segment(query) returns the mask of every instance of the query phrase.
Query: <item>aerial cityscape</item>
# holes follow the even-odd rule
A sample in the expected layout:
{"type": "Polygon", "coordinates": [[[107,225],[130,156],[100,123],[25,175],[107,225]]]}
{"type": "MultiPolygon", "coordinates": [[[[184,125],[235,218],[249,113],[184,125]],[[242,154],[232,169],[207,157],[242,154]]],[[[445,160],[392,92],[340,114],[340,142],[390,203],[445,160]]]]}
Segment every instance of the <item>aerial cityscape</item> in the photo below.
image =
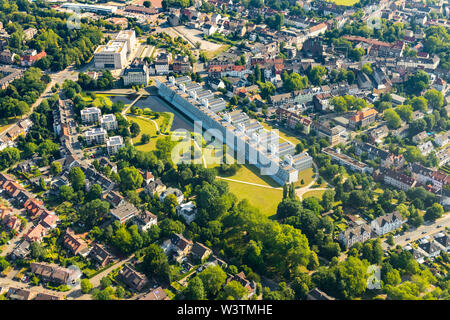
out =
{"type": "MultiPolygon", "coordinates": [[[[264,314],[270,314],[270,301],[291,300],[450,300],[450,5],[448,0],[123,0],[110,1],[0,0],[0,300],[152,300],[191,301],[244,300],[265,303],[264,314]]],[[[209,317],[215,310],[186,304],[177,314],[209,317]]],[[[241,309],[241,316],[253,310],[241,309]]]]}

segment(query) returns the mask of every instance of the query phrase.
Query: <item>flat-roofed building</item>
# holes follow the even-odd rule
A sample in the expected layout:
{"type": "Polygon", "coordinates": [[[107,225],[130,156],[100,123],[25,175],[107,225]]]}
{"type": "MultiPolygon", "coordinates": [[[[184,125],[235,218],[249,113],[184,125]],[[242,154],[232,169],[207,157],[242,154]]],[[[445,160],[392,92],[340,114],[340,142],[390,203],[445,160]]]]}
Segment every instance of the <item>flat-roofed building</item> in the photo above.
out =
{"type": "Polygon", "coordinates": [[[121,205],[115,208],[111,209],[110,213],[115,219],[119,220],[121,224],[122,224],[133,218],[139,214],[139,210],[132,204],[128,202],[126,202],[121,205]]]}
{"type": "Polygon", "coordinates": [[[94,53],[94,63],[96,68],[100,68],[121,69],[125,67],[126,63],[126,59],[128,51],[127,46],[127,42],[123,41],[111,40],[106,45],[102,45],[98,46],[94,53]]]}
{"type": "Polygon", "coordinates": [[[291,165],[294,168],[299,171],[305,170],[312,167],[313,160],[311,156],[306,152],[304,152],[293,156],[292,155],[288,155],[285,157],[285,161],[291,165]]]}
{"type": "Polygon", "coordinates": [[[105,129],[101,128],[94,128],[85,132],[85,138],[86,142],[88,145],[97,144],[101,144],[105,143],[107,135],[107,131],[105,129]]]}
{"type": "Polygon", "coordinates": [[[366,173],[371,174],[374,170],[369,166],[364,163],[357,160],[353,158],[341,153],[339,149],[337,150],[330,148],[326,148],[322,150],[325,154],[329,155],[333,161],[337,162],[342,165],[343,165],[352,170],[355,171],[362,173],[366,173]]]}
{"type": "Polygon", "coordinates": [[[80,112],[82,120],[83,123],[86,124],[94,123],[100,121],[101,112],[99,108],[95,107],[91,107],[83,109],[81,112],[80,112]]]}
{"type": "Polygon", "coordinates": [[[124,145],[123,138],[120,136],[114,136],[110,138],[109,138],[107,142],[107,151],[109,155],[113,155],[117,153],[120,148],[124,147],[124,145]]]}
{"type": "Polygon", "coordinates": [[[108,131],[115,130],[118,128],[118,125],[116,117],[114,114],[104,114],[100,120],[101,127],[108,131]]]}
{"type": "Polygon", "coordinates": [[[130,53],[136,45],[136,38],[135,31],[133,30],[121,30],[118,34],[115,39],[117,41],[122,41],[126,42],[127,46],[127,52],[130,53]]]}

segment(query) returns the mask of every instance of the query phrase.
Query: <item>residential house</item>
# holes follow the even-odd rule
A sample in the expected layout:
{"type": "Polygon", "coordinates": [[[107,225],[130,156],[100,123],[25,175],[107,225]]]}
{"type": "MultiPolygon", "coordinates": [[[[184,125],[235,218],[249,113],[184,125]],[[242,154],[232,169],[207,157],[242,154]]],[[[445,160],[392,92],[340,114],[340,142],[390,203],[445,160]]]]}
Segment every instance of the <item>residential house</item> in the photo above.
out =
{"type": "Polygon", "coordinates": [[[197,208],[196,207],[193,203],[192,201],[178,205],[176,209],[178,214],[182,216],[188,224],[195,220],[197,212],[197,208]]]}
{"type": "Polygon", "coordinates": [[[152,196],[156,195],[155,194],[159,196],[161,194],[167,189],[166,185],[163,184],[160,178],[157,178],[157,179],[151,182],[144,187],[146,193],[152,196]]]}
{"type": "Polygon", "coordinates": [[[376,120],[378,113],[374,108],[371,108],[364,111],[358,111],[354,116],[350,117],[349,122],[349,124],[352,129],[364,127],[372,123],[376,120]]]}
{"type": "Polygon", "coordinates": [[[26,50],[22,56],[21,59],[21,63],[20,61],[21,66],[29,66],[27,67],[33,66],[35,62],[47,56],[46,52],[44,51],[37,53],[37,51],[33,49],[34,50],[26,50]]]}
{"type": "Polygon", "coordinates": [[[100,109],[96,107],[90,107],[82,110],[80,112],[83,124],[90,124],[95,123],[100,121],[101,113],[100,109]]]}
{"type": "Polygon", "coordinates": [[[24,237],[24,239],[30,242],[40,242],[42,238],[43,237],[47,235],[48,231],[49,230],[42,225],[43,224],[38,224],[38,225],[31,229],[24,237]]]}
{"type": "Polygon", "coordinates": [[[23,300],[23,301],[27,300],[31,300],[36,296],[36,292],[26,289],[12,287],[11,286],[6,294],[6,297],[12,300],[23,300]]]}
{"type": "Polygon", "coordinates": [[[433,241],[428,241],[420,243],[419,244],[419,248],[423,250],[427,255],[428,258],[432,259],[436,257],[440,254],[441,250],[441,248],[433,241]]]}
{"type": "Polygon", "coordinates": [[[406,191],[416,186],[417,181],[413,178],[405,175],[401,173],[387,168],[383,168],[382,172],[383,174],[383,179],[385,183],[393,186],[401,190],[406,191]]]}
{"type": "Polygon", "coordinates": [[[306,300],[334,300],[336,299],[328,295],[322,291],[317,288],[314,288],[307,293],[306,300]]]}
{"type": "Polygon", "coordinates": [[[192,247],[191,252],[191,253],[193,257],[199,261],[203,261],[207,259],[212,254],[212,250],[201,243],[197,242],[196,241],[192,247]]]}
{"type": "Polygon", "coordinates": [[[125,146],[122,136],[112,136],[114,137],[110,137],[106,142],[106,146],[107,150],[109,156],[116,154],[119,150],[125,146]]]}
{"type": "Polygon", "coordinates": [[[115,219],[119,220],[121,224],[122,224],[133,218],[137,215],[139,214],[139,210],[132,204],[129,202],[125,202],[119,206],[111,209],[110,213],[115,219]]]}
{"type": "Polygon", "coordinates": [[[118,128],[118,123],[114,114],[106,114],[101,117],[100,122],[101,127],[108,131],[115,130],[118,128]]]}
{"type": "Polygon", "coordinates": [[[96,262],[100,267],[104,267],[109,264],[114,260],[114,256],[107,250],[101,244],[95,243],[91,250],[90,251],[88,257],[96,262]]]}
{"type": "Polygon", "coordinates": [[[226,285],[227,284],[232,281],[236,281],[238,282],[249,292],[248,296],[249,300],[256,292],[256,282],[252,280],[251,281],[246,278],[244,272],[241,271],[241,272],[235,275],[230,276],[226,281],[226,285]]]}
{"type": "Polygon", "coordinates": [[[428,134],[424,131],[421,132],[417,134],[412,137],[412,141],[417,144],[418,144],[425,140],[428,136],[428,134]]]}
{"type": "Polygon", "coordinates": [[[63,284],[68,284],[75,283],[77,279],[79,279],[82,273],[75,269],[61,267],[55,264],[41,263],[33,262],[30,264],[31,272],[40,277],[43,281],[52,283],[63,284]]]}
{"type": "Polygon", "coordinates": [[[77,255],[79,254],[83,256],[85,256],[89,253],[88,250],[88,246],[84,239],[79,235],[76,235],[74,231],[69,228],[67,228],[63,239],[63,246],[67,248],[73,255],[77,255]]]}
{"type": "Polygon", "coordinates": [[[138,300],[160,300],[158,301],[165,300],[170,300],[170,299],[165,292],[162,287],[157,287],[159,288],[154,289],[149,292],[138,298],[138,300]]]}
{"type": "Polygon", "coordinates": [[[168,195],[174,195],[176,199],[178,204],[181,204],[184,200],[184,195],[182,191],[176,188],[168,187],[170,188],[168,188],[160,194],[159,198],[162,203],[168,195]]]}
{"type": "Polygon", "coordinates": [[[135,270],[131,265],[127,264],[126,263],[120,271],[119,270],[119,275],[122,280],[134,291],[140,291],[148,284],[148,280],[146,276],[143,274],[135,270]]]}
{"type": "Polygon", "coordinates": [[[450,140],[450,132],[447,132],[436,136],[434,140],[435,143],[440,147],[442,147],[448,144],[450,140]]]}
{"type": "Polygon", "coordinates": [[[126,202],[125,198],[116,191],[111,191],[109,192],[104,194],[103,199],[108,202],[114,207],[118,207],[126,202]]]}
{"type": "Polygon", "coordinates": [[[152,182],[155,181],[154,175],[153,175],[151,171],[147,170],[146,170],[142,176],[143,176],[143,182],[146,186],[147,185],[152,182]]]}
{"type": "Polygon", "coordinates": [[[163,242],[162,247],[166,254],[173,252],[173,256],[176,261],[180,263],[184,260],[191,251],[193,245],[192,241],[187,239],[180,234],[173,234],[170,239],[163,242]]]}
{"type": "Polygon", "coordinates": [[[371,229],[369,225],[365,224],[362,225],[350,228],[347,229],[339,234],[339,240],[348,248],[352,247],[355,243],[359,242],[363,242],[371,238],[371,229]]]}
{"type": "Polygon", "coordinates": [[[158,222],[157,216],[152,213],[148,211],[143,211],[142,213],[136,216],[136,219],[138,223],[139,229],[143,230],[141,231],[146,231],[152,227],[150,226],[157,225],[157,220],[158,222]]]}
{"type": "Polygon", "coordinates": [[[370,225],[372,230],[377,236],[381,236],[385,234],[395,230],[401,227],[403,223],[407,222],[405,221],[407,220],[403,219],[400,213],[396,211],[396,212],[391,213],[383,216],[381,216],[371,221],[370,225]]]}
{"type": "Polygon", "coordinates": [[[420,151],[423,156],[425,156],[432,152],[434,149],[433,143],[431,141],[427,141],[427,142],[420,144],[417,147],[420,151]]]}

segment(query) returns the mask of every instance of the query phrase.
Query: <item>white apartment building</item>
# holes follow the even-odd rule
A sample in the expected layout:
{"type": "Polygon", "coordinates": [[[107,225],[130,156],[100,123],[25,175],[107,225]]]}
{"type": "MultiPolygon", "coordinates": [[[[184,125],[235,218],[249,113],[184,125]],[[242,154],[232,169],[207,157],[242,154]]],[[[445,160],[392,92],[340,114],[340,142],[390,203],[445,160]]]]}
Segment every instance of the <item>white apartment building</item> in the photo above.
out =
{"type": "Polygon", "coordinates": [[[95,50],[94,55],[94,63],[96,68],[100,68],[121,69],[125,67],[126,63],[127,55],[128,51],[127,47],[128,45],[126,41],[111,40],[105,45],[101,45],[95,50]]]}
{"type": "Polygon", "coordinates": [[[130,53],[136,45],[136,38],[135,31],[133,30],[121,30],[118,34],[115,39],[117,41],[121,41],[126,42],[127,46],[127,52],[130,53]]]}
{"type": "Polygon", "coordinates": [[[114,114],[104,114],[100,120],[101,127],[108,131],[115,130],[118,128],[118,123],[114,114]]]}
{"type": "Polygon", "coordinates": [[[98,122],[100,120],[101,112],[99,108],[95,107],[91,107],[89,108],[84,109],[79,113],[81,113],[82,123],[87,124],[98,122]]]}
{"type": "Polygon", "coordinates": [[[106,140],[107,135],[107,131],[105,129],[101,128],[94,128],[85,132],[85,138],[86,142],[88,145],[99,144],[104,144],[106,140]]]}
{"type": "Polygon", "coordinates": [[[107,144],[107,151],[109,155],[113,155],[117,153],[120,148],[124,147],[124,145],[123,138],[120,136],[114,136],[109,138],[106,144],[107,144]]]}

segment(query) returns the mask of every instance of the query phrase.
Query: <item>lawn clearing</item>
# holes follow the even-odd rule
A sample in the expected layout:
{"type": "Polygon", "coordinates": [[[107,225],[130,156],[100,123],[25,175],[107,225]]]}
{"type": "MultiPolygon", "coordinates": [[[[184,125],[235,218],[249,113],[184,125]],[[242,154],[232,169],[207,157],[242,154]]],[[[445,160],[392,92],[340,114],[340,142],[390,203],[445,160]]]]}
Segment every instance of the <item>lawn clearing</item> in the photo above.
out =
{"type": "Polygon", "coordinates": [[[313,181],[315,175],[316,175],[313,170],[313,168],[309,168],[305,170],[299,172],[299,178],[297,182],[295,183],[295,187],[304,187],[306,186],[313,181]],[[304,183],[303,184],[301,183],[302,179],[304,183]]]}
{"type": "Polygon", "coordinates": [[[224,180],[228,183],[230,191],[240,200],[247,199],[251,205],[259,209],[261,213],[267,216],[271,216],[276,214],[277,208],[282,199],[283,191],[278,189],[273,189],[262,187],[249,185],[247,184],[224,180]]]}
{"type": "Polygon", "coordinates": [[[302,198],[305,199],[311,197],[315,197],[319,199],[320,201],[322,198],[323,193],[324,195],[325,190],[311,190],[313,191],[309,191],[304,194],[303,194],[302,198]]]}
{"type": "Polygon", "coordinates": [[[140,129],[140,134],[136,137],[132,139],[133,143],[137,150],[144,151],[150,151],[155,150],[156,146],[156,142],[159,137],[156,133],[156,128],[153,122],[149,120],[130,115],[126,115],[130,120],[135,122],[139,125],[140,129]],[[146,144],[141,144],[141,138],[143,134],[148,134],[151,136],[150,141],[146,144]]]}
{"type": "Polygon", "coordinates": [[[218,48],[217,49],[208,51],[209,50],[202,50],[202,52],[204,52],[207,59],[211,59],[217,56],[221,53],[228,50],[231,46],[232,45],[225,44],[227,45],[223,45],[218,48]]]}

